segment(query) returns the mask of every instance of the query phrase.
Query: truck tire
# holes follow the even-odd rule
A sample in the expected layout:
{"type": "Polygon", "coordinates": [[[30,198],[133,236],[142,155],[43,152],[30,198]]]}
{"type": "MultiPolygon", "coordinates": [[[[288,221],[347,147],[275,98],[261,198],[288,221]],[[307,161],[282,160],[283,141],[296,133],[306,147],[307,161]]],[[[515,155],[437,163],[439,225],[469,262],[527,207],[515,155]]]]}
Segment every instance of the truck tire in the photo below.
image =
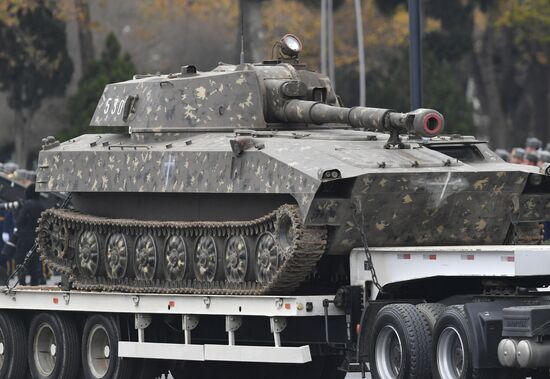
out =
{"type": "Polygon", "coordinates": [[[446,308],[435,325],[433,333],[432,362],[432,378],[437,379],[484,379],[493,377],[496,370],[481,370],[473,368],[472,355],[472,346],[475,343],[471,334],[471,329],[462,305],[454,305],[446,308]]]}
{"type": "Polygon", "coordinates": [[[429,327],[430,334],[432,334],[435,325],[440,316],[442,315],[446,308],[446,306],[442,304],[438,303],[421,303],[416,305],[416,307],[425,318],[428,323],[429,327]]]}
{"type": "Polygon", "coordinates": [[[1,345],[0,364],[0,379],[23,378],[28,377],[27,372],[28,365],[26,348],[27,334],[25,326],[21,318],[11,312],[0,312],[0,341],[1,345]]]}
{"type": "Polygon", "coordinates": [[[120,328],[113,316],[107,316],[99,314],[94,314],[87,319],[84,327],[82,341],[82,362],[84,377],[87,379],[125,379],[134,378],[133,373],[134,365],[132,359],[122,359],[118,358],[118,342],[120,339],[120,328]]]}
{"type": "Polygon", "coordinates": [[[77,377],[80,365],[79,346],[79,337],[75,323],[71,317],[53,312],[51,313],[40,313],[33,318],[30,325],[28,339],[28,361],[31,377],[35,379],[72,379],[77,377]]]}
{"type": "Polygon", "coordinates": [[[430,340],[425,319],[414,305],[408,304],[391,304],[383,307],[378,313],[373,324],[372,334],[369,340],[369,361],[371,374],[373,379],[429,378],[430,374],[430,354],[429,350],[430,340]]]}

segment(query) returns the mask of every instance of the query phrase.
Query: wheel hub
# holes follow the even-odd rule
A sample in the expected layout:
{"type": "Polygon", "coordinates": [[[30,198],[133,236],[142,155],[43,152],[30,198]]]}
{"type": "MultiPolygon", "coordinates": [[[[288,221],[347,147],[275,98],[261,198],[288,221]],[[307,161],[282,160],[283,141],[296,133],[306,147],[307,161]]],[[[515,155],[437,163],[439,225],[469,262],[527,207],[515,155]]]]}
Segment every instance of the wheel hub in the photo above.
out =
{"type": "Polygon", "coordinates": [[[170,281],[183,279],[185,275],[187,267],[187,253],[185,243],[182,237],[178,236],[172,236],[167,239],[165,247],[165,254],[166,258],[165,273],[166,279],[170,281]]]}
{"type": "Polygon", "coordinates": [[[463,373],[465,360],[464,354],[464,345],[460,334],[456,328],[449,326],[442,331],[437,342],[436,357],[438,370],[442,379],[459,379],[463,373]]]}
{"type": "Polygon", "coordinates": [[[107,261],[108,265],[107,269],[109,278],[114,279],[120,279],[124,277],[126,273],[127,268],[128,256],[128,252],[126,240],[123,234],[117,233],[110,236],[107,245],[107,261]]]}
{"type": "Polygon", "coordinates": [[[225,258],[226,265],[225,272],[227,281],[232,282],[244,282],[248,268],[248,250],[246,244],[246,242],[242,236],[231,236],[226,243],[225,258]]]}
{"type": "Polygon", "coordinates": [[[195,273],[197,280],[202,281],[210,282],[214,281],[217,269],[217,251],[214,239],[210,236],[201,236],[197,242],[195,256],[195,273]]]}
{"type": "Polygon", "coordinates": [[[92,377],[100,379],[105,377],[110,367],[110,349],[109,340],[106,329],[100,324],[96,324],[91,328],[86,346],[86,360],[92,377]]]}
{"type": "Polygon", "coordinates": [[[33,358],[35,366],[38,371],[42,376],[47,377],[51,376],[56,366],[56,343],[53,329],[47,324],[45,323],[40,325],[37,330],[33,340],[33,358]]]}
{"type": "Polygon", "coordinates": [[[403,347],[399,335],[394,327],[390,325],[385,325],[380,331],[376,339],[375,348],[375,356],[376,368],[381,379],[395,379],[399,376],[403,362],[403,347]]]}
{"type": "Polygon", "coordinates": [[[154,278],[157,265],[157,251],[154,239],[149,235],[143,235],[137,238],[135,252],[136,250],[135,274],[138,279],[143,279],[150,280],[154,278]]]}
{"type": "Polygon", "coordinates": [[[257,280],[261,283],[267,283],[271,281],[279,266],[279,250],[273,234],[265,232],[258,239],[256,250],[257,270],[257,280]]]}
{"type": "Polygon", "coordinates": [[[91,231],[84,231],[81,235],[78,241],[78,247],[77,252],[79,259],[77,260],[80,269],[85,275],[93,277],[97,272],[99,261],[99,247],[97,235],[91,231]]]}

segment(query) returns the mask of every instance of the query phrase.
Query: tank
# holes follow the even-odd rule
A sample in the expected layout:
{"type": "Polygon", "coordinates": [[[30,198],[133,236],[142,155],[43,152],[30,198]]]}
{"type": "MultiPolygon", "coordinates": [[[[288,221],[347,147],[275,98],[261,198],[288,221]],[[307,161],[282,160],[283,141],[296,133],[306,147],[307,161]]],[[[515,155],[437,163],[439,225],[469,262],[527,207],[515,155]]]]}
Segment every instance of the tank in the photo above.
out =
{"type": "Polygon", "coordinates": [[[425,109],[404,113],[370,107],[344,107],[326,76],[309,70],[298,58],[299,42],[289,34],[278,43],[278,59],[255,64],[221,64],[209,72],[199,72],[193,65],[183,66],[179,72],[166,75],[139,75],[128,81],[106,85],[90,125],[114,130],[111,134],[87,134],[61,143],[50,137],[44,140],[37,172],[37,191],[71,193],[72,209],[49,209],[41,216],[37,243],[43,260],[75,288],[83,290],[207,294],[269,294],[317,291],[344,281],[349,274],[348,254],[355,247],[540,243],[540,221],[550,220],[549,179],[543,168],[509,164],[500,159],[484,142],[469,136],[443,136],[444,118],[438,111],[425,109]]]}

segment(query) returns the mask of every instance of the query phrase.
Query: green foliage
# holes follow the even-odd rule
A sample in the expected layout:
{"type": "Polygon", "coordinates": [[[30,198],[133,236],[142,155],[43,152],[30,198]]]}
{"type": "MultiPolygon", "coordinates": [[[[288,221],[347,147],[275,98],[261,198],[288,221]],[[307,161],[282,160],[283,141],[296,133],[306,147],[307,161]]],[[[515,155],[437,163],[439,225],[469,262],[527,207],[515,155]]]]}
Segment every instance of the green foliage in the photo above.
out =
{"type": "Polygon", "coordinates": [[[508,27],[514,30],[515,38],[515,42],[519,45],[526,45],[526,49],[542,50],[550,44],[550,5],[548,0],[512,0],[501,6],[502,11],[500,19],[498,21],[498,25],[508,27]]]}
{"type": "Polygon", "coordinates": [[[83,76],[78,85],[78,92],[68,100],[70,128],[60,133],[57,137],[61,140],[69,139],[85,133],[97,133],[103,131],[96,128],[91,128],[89,125],[97,104],[107,84],[128,80],[136,73],[136,69],[129,55],[121,53],[121,47],[115,36],[111,32],[106,40],[105,46],[100,59],[94,62],[83,76]]]}
{"type": "Polygon", "coordinates": [[[2,8],[11,18],[0,17],[0,89],[8,92],[8,103],[11,108],[18,111],[29,110],[31,114],[38,109],[43,99],[50,96],[62,95],[72,75],[73,65],[66,48],[65,24],[55,16],[51,8],[44,1],[36,0],[32,6],[20,6],[17,1],[9,0],[4,0],[2,8]]]}
{"type": "MultiPolygon", "coordinates": [[[[434,53],[424,51],[423,90],[423,107],[436,109],[444,114],[446,122],[445,133],[472,134],[476,131],[473,124],[473,111],[471,105],[466,101],[465,90],[457,78],[452,66],[447,62],[438,60],[434,53]]],[[[404,50],[389,58],[386,66],[369,72],[367,76],[367,105],[373,107],[388,108],[404,112],[410,110],[409,91],[408,52],[404,50]]]]}
{"type": "MultiPolygon", "coordinates": [[[[423,41],[423,107],[438,109],[445,115],[446,121],[445,133],[474,134],[473,110],[466,98],[464,80],[465,76],[460,63],[469,57],[472,49],[472,12],[476,3],[485,3],[493,0],[445,0],[427,0],[422,2],[424,15],[440,21],[442,27],[425,33],[423,41]]],[[[386,66],[371,72],[367,81],[367,95],[369,105],[402,110],[410,109],[409,99],[408,46],[388,59],[386,66]]],[[[390,14],[396,11],[398,6],[407,6],[407,0],[375,0],[377,7],[385,14],[390,14]]]]}

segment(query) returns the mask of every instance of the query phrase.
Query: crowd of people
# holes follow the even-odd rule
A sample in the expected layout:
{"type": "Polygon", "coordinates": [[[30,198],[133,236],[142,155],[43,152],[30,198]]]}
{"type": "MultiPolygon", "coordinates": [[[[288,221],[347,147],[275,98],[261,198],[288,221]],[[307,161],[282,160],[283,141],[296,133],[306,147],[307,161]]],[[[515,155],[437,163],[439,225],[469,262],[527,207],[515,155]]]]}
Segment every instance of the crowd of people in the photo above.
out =
{"type": "Polygon", "coordinates": [[[539,139],[534,137],[526,138],[525,147],[515,147],[509,151],[502,149],[496,149],[495,151],[501,158],[507,162],[518,164],[522,164],[534,166],[542,166],[546,163],[550,163],[550,142],[546,144],[545,148],[543,150],[543,142],[539,139]]]}
{"type": "MultiPolygon", "coordinates": [[[[37,221],[44,209],[39,198],[39,193],[35,192],[34,177],[34,172],[18,169],[14,164],[0,164],[0,173],[10,180],[16,181],[25,188],[24,200],[20,201],[0,203],[0,232],[3,236],[0,240],[0,279],[6,279],[15,269],[16,265],[23,263],[28,251],[32,249],[36,236],[37,221]]],[[[27,272],[22,272],[18,278],[20,284],[25,285],[27,273],[30,275],[30,285],[37,285],[45,283],[44,269],[38,257],[34,255],[27,267],[27,272]]]]}

